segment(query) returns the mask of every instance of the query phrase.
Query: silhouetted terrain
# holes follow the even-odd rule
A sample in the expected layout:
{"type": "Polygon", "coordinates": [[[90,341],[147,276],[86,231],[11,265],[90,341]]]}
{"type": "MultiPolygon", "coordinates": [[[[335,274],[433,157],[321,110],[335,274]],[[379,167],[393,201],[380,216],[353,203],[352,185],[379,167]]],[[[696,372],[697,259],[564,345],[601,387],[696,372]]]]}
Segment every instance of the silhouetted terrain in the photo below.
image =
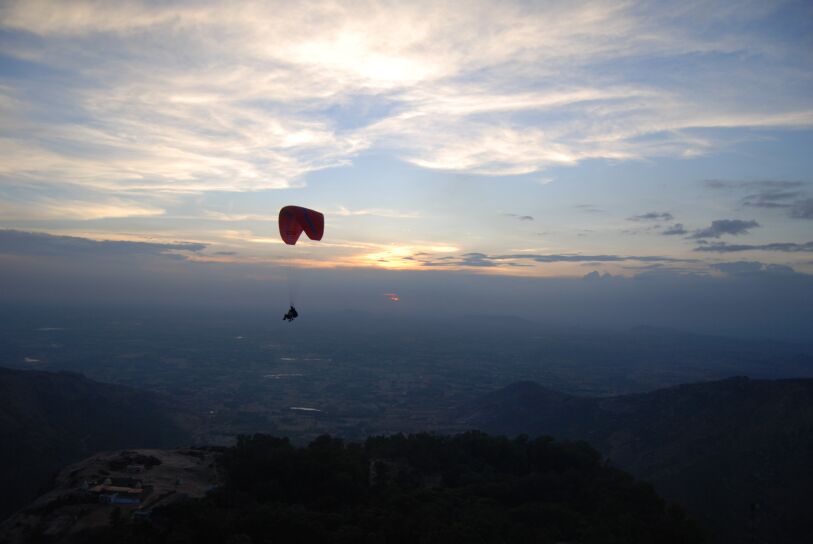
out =
{"type": "MultiPolygon", "coordinates": [[[[0,364],[19,368],[79,371],[94,379],[151,391],[145,394],[103,385],[106,391],[128,391],[138,399],[159,399],[151,394],[167,395],[198,415],[204,444],[232,445],[235,435],[263,433],[289,437],[294,444],[305,445],[323,433],[363,442],[368,436],[423,432],[451,434],[475,427],[494,433],[525,433],[588,441],[617,465],[656,485],[662,494],[687,506],[721,535],[769,535],[773,530],[795,535],[806,529],[801,488],[813,482],[805,458],[812,458],[809,381],[802,379],[771,382],[761,380],[813,376],[813,351],[811,344],[723,338],[643,327],[620,332],[554,328],[504,315],[450,319],[375,318],[360,312],[337,316],[304,314],[293,327],[274,316],[179,312],[59,310],[5,311],[0,307],[0,364]],[[712,381],[741,374],[757,380],[712,381]]],[[[153,401],[70,393],[80,404],[57,401],[86,380],[70,374],[31,373],[27,376],[63,376],[67,389],[3,419],[25,439],[3,453],[29,460],[29,471],[18,476],[13,461],[4,465],[27,490],[36,489],[64,464],[101,449],[174,445],[179,443],[141,440],[148,430],[161,436],[162,425],[145,421],[164,421],[176,408],[145,410],[153,401]]],[[[1,500],[22,506],[34,491],[11,491],[1,500]]]]}
{"type": "Polygon", "coordinates": [[[126,509],[121,511],[114,524],[73,542],[164,542],[181,543],[266,542],[417,543],[481,542],[686,543],[703,541],[699,531],[676,507],[670,507],[652,491],[651,487],[601,463],[599,454],[585,443],[556,443],[549,439],[536,440],[496,438],[475,432],[450,437],[425,434],[368,438],[365,443],[348,443],[324,435],[303,448],[296,448],[287,440],[264,435],[244,436],[220,457],[227,483],[203,500],[180,502],[151,512],[150,523],[128,522],[126,509]]]}
{"type": "Polygon", "coordinates": [[[810,516],[810,491],[813,487],[813,380],[752,380],[745,378],[733,378],[720,381],[677,386],[648,393],[606,398],[576,397],[554,392],[530,382],[517,383],[489,395],[470,405],[463,422],[492,433],[543,435],[587,440],[618,466],[651,483],[665,498],[681,503],[711,528],[717,539],[739,543],[749,538],[778,542],[806,542],[813,530],[813,520],[810,516]]]}
{"type": "Polygon", "coordinates": [[[167,447],[189,442],[191,435],[187,429],[186,416],[173,402],[156,394],[134,390],[127,387],[98,383],[77,374],[65,372],[18,371],[0,367],[0,479],[3,491],[0,495],[0,520],[29,502],[50,484],[51,477],[63,466],[102,450],[132,447],[167,447]]]}

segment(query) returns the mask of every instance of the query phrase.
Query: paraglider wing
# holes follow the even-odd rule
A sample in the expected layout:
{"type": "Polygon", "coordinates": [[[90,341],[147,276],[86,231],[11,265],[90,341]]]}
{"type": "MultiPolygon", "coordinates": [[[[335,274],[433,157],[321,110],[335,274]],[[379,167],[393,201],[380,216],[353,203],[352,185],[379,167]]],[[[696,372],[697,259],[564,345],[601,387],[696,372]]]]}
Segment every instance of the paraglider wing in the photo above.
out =
{"type": "Polygon", "coordinates": [[[303,230],[311,240],[321,240],[324,232],[324,215],[320,212],[297,206],[284,206],[279,213],[279,225],[280,235],[284,242],[289,245],[295,245],[303,230]]]}

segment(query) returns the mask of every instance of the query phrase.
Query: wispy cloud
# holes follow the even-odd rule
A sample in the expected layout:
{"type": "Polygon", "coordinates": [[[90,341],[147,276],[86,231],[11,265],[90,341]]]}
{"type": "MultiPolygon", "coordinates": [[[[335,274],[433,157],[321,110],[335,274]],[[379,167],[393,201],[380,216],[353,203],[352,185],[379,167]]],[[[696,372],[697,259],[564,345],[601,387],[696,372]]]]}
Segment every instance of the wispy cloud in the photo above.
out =
{"type": "Polygon", "coordinates": [[[740,200],[741,204],[746,207],[781,210],[786,212],[789,217],[797,219],[813,219],[813,183],[789,180],[732,181],[724,180],[707,180],[706,185],[711,188],[747,193],[740,200]]]}
{"type": "Polygon", "coordinates": [[[585,212],[592,213],[603,213],[604,210],[594,205],[590,204],[579,204],[574,206],[574,208],[578,209],[585,212]]]}
{"type": "Polygon", "coordinates": [[[694,129],[721,127],[813,127],[813,110],[805,97],[788,89],[779,97],[769,81],[801,77],[791,51],[752,31],[751,22],[769,14],[772,8],[691,5],[666,13],[644,3],[534,4],[480,1],[468,6],[429,2],[389,4],[258,2],[196,3],[10,1],[0,8],[1,28],[38,37],[12,43],[4,52],[17,61],[38,67],[40,75],[28,80],[5,78],[0,86],[0,107],[5,120],[0,142],[0,174],[27,181],[68,180],[105,190],[138,190],[148,192],[246,191],[297,186],[312,171],[347,164],[366,149],[384,149],[420,167],[490,175],[523,174],[597,158],[617,160],[691,156],[725,145],[724,136],[700,135],[694,129]],[[693,54],[713,76],[698,77],[658,68],[658,59],[681,59],[693,54]],[[631,60],[652,63],[652,75],[645,84],[620,67],[631,60]],[[749,59],[761,76],[753,78],[728,59],[749,59]]]}
{"type": "Polygon", "coordinates": [[[813,198],[809,198],[796,201],[792,206],[790,212],[791,217],[802,219],[813,219],[813,198]]]}
{"type": "Polygon", "coordinates": [[[762,208],[788,208],[792,206],[792,202],[802,194],[798,191],[792,191],[780,189],[766,189],[760,192],[748,195],[743,198],[743,204],[747,206],[762,208]]]}
{"type": "Polygon", "coordinates": [[[528,215],[523,215],[512,213],[505,213],[504,215],[508,217],[514,218],[520,221],[533,221],[535,217],[528,215]]]}
{"type": "Polygon", "coordinates": [[[16,202],[0,200],[0,215],[5,221],[16,220],[45,220],[50,219],[91,220],[116,218],[157,217],[164,214],[165,210],[154,205],[107,195],[102,195],[95,199],[89,199],[41,197],[21,202],[16,202]]]}
{"type": "Polygon", "coordinates": [[[677,223],[668,227],[661,232],[662,235],[671,236],[685,235],[687,232],[682,223],[677,223]]]}
{"type": "Polygon", "coordinates": [[[333,211],[332,215],[343,217],[366,216],[383,217],[387,218],[406,219],[413,219],[421,217],[421,212],[407,212],[389,209],[375,208],[351,210],[341,205],[338,209],[333,211]]]}
{"type": "Polygon", "coordinates": [[[626,219],[630,221],[670,221],[674,219],[673,215],[668,212],[648,212],[643,214],[632,216],[626,219]]]}

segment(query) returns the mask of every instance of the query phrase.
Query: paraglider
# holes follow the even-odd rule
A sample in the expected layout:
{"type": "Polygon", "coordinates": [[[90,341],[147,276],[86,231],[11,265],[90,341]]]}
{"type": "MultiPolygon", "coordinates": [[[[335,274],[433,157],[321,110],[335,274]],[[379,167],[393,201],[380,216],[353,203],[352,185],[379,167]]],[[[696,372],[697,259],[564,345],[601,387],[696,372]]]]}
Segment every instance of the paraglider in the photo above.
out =
{"type": "MultiPolygon", "coordinates": [[[[280,211],[278,219],[280,236],[287,245],[295,246],[303,231],[312,240],[321,240],[324,233],[324,215],[317,211],[298,206],[284,206],[280,211]]],[[[289,279],[290,307],[287,313],[282,317],[290,323],[299,315],[294,306],[294,296],[291,287],[291,272],[289,267],[288,273],[289,279]]]]}
{"type": "Polygon", "coordinates": [[[298,318],[298,313],[295,308],[291,306],[288,311],[283,317],[283,320],[288,320],[286,321],[292,322],[297,316],[298,318]]]}
{"type": "Polygon", "coordinates": [[[319,212],[302,207],[296,206],[284,206],[279,213],[279,227],[280,235],[284,242],[289,245],[295,245],[303,230],[311,240],[321,240],[324,232],[324,215],[319,212]]]}

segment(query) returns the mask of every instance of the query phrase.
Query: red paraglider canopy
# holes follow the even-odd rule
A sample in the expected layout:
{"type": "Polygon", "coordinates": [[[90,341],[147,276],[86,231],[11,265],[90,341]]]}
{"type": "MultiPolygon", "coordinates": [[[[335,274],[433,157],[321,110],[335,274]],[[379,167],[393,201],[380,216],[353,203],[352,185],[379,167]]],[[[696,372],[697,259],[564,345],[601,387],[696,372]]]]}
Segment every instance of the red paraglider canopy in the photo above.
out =
{"type": "Polygon", "coordinates": [[[284,242],[289,245],[295,245],[303,230],[311,240],[321,240],[324,232],[324,215],[319,212],[302,207],[296,206],[284,206],[279,213],[279,227],[280,235],[284,242]]]}

